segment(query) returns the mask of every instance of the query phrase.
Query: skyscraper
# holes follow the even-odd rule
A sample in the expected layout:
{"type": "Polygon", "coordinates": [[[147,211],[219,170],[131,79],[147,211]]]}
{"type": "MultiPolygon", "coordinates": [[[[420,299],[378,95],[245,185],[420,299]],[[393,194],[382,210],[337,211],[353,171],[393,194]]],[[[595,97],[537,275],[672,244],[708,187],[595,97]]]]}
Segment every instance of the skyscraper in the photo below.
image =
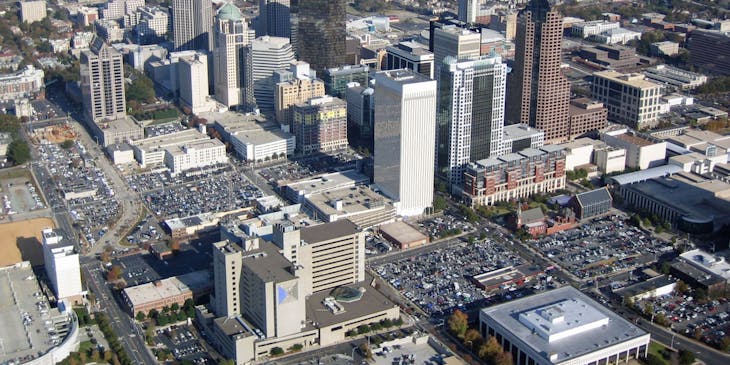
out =
{"type": "Polygon", "coordinates": [[[442,65],[438,90],[437,145],[437,174],[451,186],[452,191],[459,191],[463,183],[463,170],[467,163],[498,155],[503,150],[502,143],[503,136],[506,74],[506,65],[498,55],[491,55],[475,60],[466,60],[458,61],[452,57],[447,57],[442,65]]]}
{"type": "Polygon", "coordinates": [[[559,142],[567,139],[569,118],[568,114],[570,98],[570,83],[561,71],[561,47],[563,31],[562,16],[552,8],[547,0],[531,0],[518,16],[517,24],[515,64],[509,80],[510,87],[508,91],[508,119],[511,124],[521,122],[544,131],[546,142],[559,142]]]}
{"type": "Polygon", "coordinates": [[[82,52],[80,59],[80,74],[82,101],[87,120],[95,122],[105,119],[116,119],[126,117],[126,109],[123,62],[121,53],[106,43],[100,37],[95,37],[92,41],[89,49],[82,52]]]}
{"type": "Polygon", "coordinates": [[[314,70],[321,71],[327,68],[333,68],[345,64],[346,44],[346,0],[305,0],[298,3],[298,18],[299,24],[297,37],[298,45],[297,50],[302,60],[309,63],[314,70]]]}
{"type": "Polygon", "coordinates": [[[290,7],[290,0],[259,0],[259,14],[258,23],[259,29],[257,35],[260,36],[268,35],[270,36],[290,38],[291,34],[290,7]]]}
{"type": "Polygon", "coordinates": [[[173,37],[175,50],[204,50],[209,51],[214,48],[212,33],[213,17],[211,0],[173,0],[172,4],[173,18],[173,37]]]}
{"type": "Polygon", "coordinates": [[[189,108],[193,114],[210,111],[213,105],[209,99],[208,90],[208,66],[207,55],[202,53],[197,53],[193,56],[185,57],[181,58],[178,64],[178,83],[180,90],[179,100],[181,105],[189,108]]]}
{"type": "Polygon", "coordinates": [[[243,62],[246,69],[244,73],[244,103],[250,106],[253,104],[252,95],[258,108],[267,112],[274,113],[274,84],[272,76],[274,71],[288,69],[295,60],[294,54],[288,38],[263,36],[255,39],[243,51],[243,62]]]}
{"type": "Polygon", "coordinates": [[[228,107],[243,105],[243,97],[241,89],[243,85],[243,71],[242,58],[243,48],[250,43],[253,38],[254,32],[250,29],[247,21],[243,16],[239,8],[228,2],[218,10],[216,15],[215,36],[216,46],[214,50],[214,82],[216,99],[228,107]]]}
{"type": "Polygon", "coordinates": [[[433,195],[437,89],[435,81],[411,70],[402,69],[375,73],[374,171],[374,182],[385,194],[393,200],[398,213],[405,216],[422,214],[424,210],[432,205],[433,195]]]}
{"type": "Polygon", "coordinates": [[[478,0],[458,0],[458,17],[460,21],[467,23],[475,23],[478,13],[480,4],[478,0]]]}
{"type": "Polygon", "coordinates": [[[434,41],[433,46],[434,62],[437,68],[441,66],[444,60],[447,56],[451,56],[461,60],[467,58],[477,58],[480,56],[481,36],[479,33],[469,29],[459,27],[455,25],[447,25],[440,28],[434,28],[434,41]]]}

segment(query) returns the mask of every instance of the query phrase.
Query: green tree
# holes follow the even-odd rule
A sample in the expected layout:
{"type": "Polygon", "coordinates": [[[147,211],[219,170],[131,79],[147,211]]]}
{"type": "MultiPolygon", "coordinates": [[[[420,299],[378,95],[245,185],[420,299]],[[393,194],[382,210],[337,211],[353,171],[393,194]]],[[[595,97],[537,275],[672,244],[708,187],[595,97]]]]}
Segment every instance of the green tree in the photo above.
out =
{"type": "Polygon", "coordinates": [[[18,139],[13,140],[8,147],[8,157],[17,165],[22,164],[30,160],[30,150],[28,145],[25,141],[18,139]]]}
{"type": "Polygon", "coordinates": [[[280,347],[274,347],[270,350],[270,354],[273,356],[278,356],[284,354],[284,350],[280,347]]]}
{"type": "Polygon", "coordinates": [[[679,351],[679,364],[682,365],[690,365],[694,363],[695,361],[695,357],[693,352],[692,351],[684,350],[684,349],[679,351]]]}
{"type": "Polygon", "coordinates": [[[140,103],[152,103],[155,99],[154,86],[152,80],[142,73],[129,67],[125,67],[125,72],[132,81],[131,84],[126,84],[126,99],[128,102],[133,101],[140,103]]]}
{"type": "Polygon", "coordinates": [[[685,294],[688,292],[689,288],[689,287],[684,281],[680,280],[678,280],[675,285],[675,292],[677,292],[679,294],[685,294]]]}
{"type": "Polygon", "coordinates": [[[434,211],[438,212],[441,211],[445,210],[447,207],[447,203],[446,199],[438,195],[434,197],[433,204],[434,211]]]}
{"type": "Polygon", "coordinates": [[[74,145],[74,141],[72,140],[64,140],[60,145],[61,147],[65,149],[69,149],[73,147],[74,145]]]}
{"type": "Polygon", "coordinates": [[[145,320],[146,318],[145,312],[139,311],[136,316],[136,320],[141,322],[145,320]]]}
{"type": "Polygon", "coordinates": [[[495,358],[498,353],[504,352],[500,344],[499,344],[494,336],[489,336],[485,342],[479,347],[478,355],[481,359],[491,361],[495,358]]]}
{"type": "Polygon", "coordinates": [[[465,313],[457,309],[452,314],[449,318],[448,321],[449,330],[455,335],[460,338],[463,338],[468,328],[468,315],[465,313]]]}

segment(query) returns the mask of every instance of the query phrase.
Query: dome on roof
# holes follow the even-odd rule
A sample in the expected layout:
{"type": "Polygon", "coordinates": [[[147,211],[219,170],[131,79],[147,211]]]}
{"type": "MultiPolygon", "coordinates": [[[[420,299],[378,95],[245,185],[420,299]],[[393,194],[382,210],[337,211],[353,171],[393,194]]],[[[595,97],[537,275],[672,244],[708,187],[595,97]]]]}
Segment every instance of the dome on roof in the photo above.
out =
{"type": "Polygon", "coordinates": [[[243,19],[243,15],[240,9],[231,3],[227,3],[221,7],[217,12],[217,17],[222,20],[239,20],[243,19]]]}

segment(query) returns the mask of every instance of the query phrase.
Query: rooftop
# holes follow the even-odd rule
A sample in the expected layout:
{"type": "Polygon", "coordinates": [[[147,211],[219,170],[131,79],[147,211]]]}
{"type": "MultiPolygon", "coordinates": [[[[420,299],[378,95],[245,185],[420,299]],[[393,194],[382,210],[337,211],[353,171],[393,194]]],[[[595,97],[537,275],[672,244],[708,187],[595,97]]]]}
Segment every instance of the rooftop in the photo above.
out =
{"type": "Polygon", "coordinates": [[[606,187],[601,188],[590,191],[577,194],[576,197],[580,205],[584,207],[602,202],[608,201],[612,201],[611,195],[606,187]]]}
{"type": "Polygon", "coordinates": [[[300,231],[300,236],[301,240],[309,244],[312,244],[329,240],[345,236],[348,236],[356,234],[360,232],[355,224],[345,218],[334,222],[321,224],[319,225],[302,228],[300,231]]]}
{"type": "Polygon", "coordinates": [[[504,129],[504,134],[506,138],[515,139],[520,139],[533,136],[533,135],[542,133],[542,131],[524,124],[513,124],[511,125],[505,125],[503,131],[504,129]]]}
{"type": "Polygon", "coordinates": [[[391,202],[381,195],[364,186],[357,186],[348,188],[332,190],[310,194],[305,198],[312,206],[326,214],[331,215],[335,214],[340,215],[348,215],[368,212],[372,209],[378,209],[391,206],[391,202]]]}
{"type": "Polygon", "coordinates": [[[364,288],[363,296],[358,300],[351,302],[337,302],[344,310],[334,313],[323,304],[325,298],[330,296],[330,291],[320,291],[313,294],[306,300],[306,314],[307,320],[317,323],[318,327],[325,327],[372,315],[374,313],[386,310],[396,306],[369,284],[370,277],[365,281],[347,286],[356,289],[364,288]]]}
{"type": "Polygon", "coordinates": [[[627,173],[611,177],[611,180],[620,185],[625,185],[647,180],[654,178],[673,175],[684,170],[681,167],[673,165],[664,165],[647,169],[629,173],[627,173]]]}
{"type": "Polygon", "coordinates": [[[567,286],[561,288],[516,300],[482,310],[482,314],[508,331],[517,339],[537,353],[545,357],[543,362],[554,363],[561,363],[588,353],[596,352],[598,348],[605,348],[645,336],[648,342],[648,334],[594,301],[573,287],[567,286]]]}
{"type": "Polygon", "coordinates": [[[292,272],[293,265],[278,251],[276,246],[269,242],[261,243],[260,248],[255,250],[245,252],[242,261],[243,266],[249,269],[258,277],[265,282],[271,282],[278,283],[287,281],[297,278],[292,272]]]}
{"type": "Polygon", "coordinates": [[[386,234],[396,240],[400,242],[406,243],[419,241],[429,238],[411,226],[404,222],[400,221],[379,226],[380,231],[386,234]]]}
{"type": "Polygon", "coordinates": [[[644,89],[653,88],[660,88],[663,87],[659,84],[646,80],[644,74],[625,74],[615,71],[611,70],[594,72],[594,77],[601,77],[627,86],[644,89]]]}
{"type": "Polygon", "coordinates": [[[665,275],[661,275],[650,279],[645,281],[640,282],[630,286],[622,288],[615,292],[623,297],[632,297],[643,294],[652,290],[673,284],[677,281],[665,275]]]}
{"type": "Polygon", "coordinates": [[[641,137],[627,133],[622,134],[614,135],[614,137],[620,140],[627,142],[627,143],[641,147],[648,146],[655,144],[655,143],[651,141],[641,137]]]}
{"type": "Polygon", "coordinates": [[[701,270],[708,272],[723,278],[726,280],[730,280],[730,264],[722,257],[713,255],[705,251],[698,249],[688,251],[680,255],[682,259],[701,270]]]}
{"type": "Polygon", "coordinates": [[[347,171],[325,174],[314,177],[306,178],[296,181],[281,181],[277,183],[280,187],[285,186],[294,191],[299,192],[299,194],[313,194],[341,188],[363,184],[369,182],[368,178],[355,170],[347,170],[347,171]]]}
{"type": "Polygon", "coordinates": [[[212,279],[209,270],[201,270],[175,277],[167,278],[156,282],[152,282],[130,287],[124,289],[124,293],[133,305],[136,306],[147,303],[161,301],[167,298],[187,292],[196,293],[212,285],[212,279]]]}

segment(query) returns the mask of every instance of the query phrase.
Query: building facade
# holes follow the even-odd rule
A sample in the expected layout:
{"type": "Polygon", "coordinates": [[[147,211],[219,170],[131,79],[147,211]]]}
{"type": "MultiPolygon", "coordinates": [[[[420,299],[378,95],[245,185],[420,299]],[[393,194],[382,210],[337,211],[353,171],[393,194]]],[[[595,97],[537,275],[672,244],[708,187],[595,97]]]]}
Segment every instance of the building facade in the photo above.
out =
{"type": "Polygon", "coordinates": [[[569,128],[568,132],[570,141],[589,132],[599,130],[605,128],[607,124],[607,110],[602,103],[586,98],[578,98],[570,101],[569,114],[569,128]]]}
{"type": "Polygon", "coordinates": [[[174,49],[178,51],[185,50],[202,50],[209,51],[214,49],[214,45],[212,36],[213,24],[213,17],[212,2],[209,0],[172,0],[173,24],[172,28],[173,32],[174,49]]]}
{"type": "Polygon", "coordinates": [[[478,32],[460,27],[455,25],[446,25],[439,28],[435,28],[433,34],[434,34],[433,45],[434,63],[437,68],[441,67],[446,57],[450,56],[460,60],[478,58],[481,53],[481,36],[478,32]]]}
{"type": "Polygon", "coordinates": [[[730,32],[717,30],[707,30],[697,29],[691,33],[689,41],[689,50],[691,55],[690,62],[697,67],[701,68],[720,75],[730,75],[730,60],[726,55],[730,54],[730,32]]]}
{"type": "Polygon", "coordinates": [[[347,136],[347,105],[345,101],[329,96],[308,99],[310,100],[305,103],[296,104],[292,109],[292,131],[296,139],[296,150],[303,154],[311,154],[317,152],[337,151],[344,148],[348,145],[347,136]]]}
{"type": "Polygon", "coordinates": [[[327,94],[339,98],[344,98],[349,83],[356,82],[362,86],[367,87],[369,79],[369,74],[370,68],[365,65],[347,65],[339,67],[326,69],[322,74],[322,79],[325,84],[325,89],[327,94]]]}
{"type": "Polygon", "coordinates": [[[207,55],[200,53],[196,53],[196,55],[191,57],[181,58],[178,65],[178,82],[180,93],[179,98],[180,104],[184,107],[189,107],[193,114],[198,114],[202,112],[211,111],[214,105],[210,99],[208,92],[209,88],[208,79],[208,66],[207,55]]]}
{"type": "Polygon", "coordinates": [[[432,205],[435,154],[436,104],[437,93],[435,80],[431,80],[422,75],[409,70],[395,70],[375,73],[375,97],[374,156],[374,183],[389,197],[394,200],[397,211],[402,215],[421,215],[424,210],[432,205]]]}
{"type": "Polygon", "coordinates": [[[42,21],[47,15],[47,9],[45,0],[36,0],[32,1],[19,1],[20,9],[20,15],[22,22],[29,24],[38,21],[42,21]]]}
{"type": "MultiPolygon", "coordinates": [[[[273,75],[274,71],[288,69],[295,60],[294,53],[288,38],[263,36],[255,39],[243,50],[244,66],[247,70],[250,66],[250,73],[244,72],[244,93],[249,95],[253,94],[256,106],[265,112],[274,114],[274,90],[273,75]]],[[[244,95],[244,99],[248,98],[244,95]]]]}
{"type": "Polygon", "coordinates": [[[92,42],[90,49],[82,52],[80,59],[80,74],[82,101],[87,120],[94,122],[105,119],[117,119],[126,117],[126,107],[124,77],[123,61],[121,53],[107,44],[100,38],[96,37],[92,42]]]}
{"type": "Polygon", "coordinates": [[[624,74],[612,70],[593,73],[592,94],[593,98],[603,103],[608,110],[608,119],[615,122],[628,125],[636,129],[642,129],[657,126],[660,112],[660,99],[663,93],[662,85],[646,80],[643,74],[624,74]]]}
{"type": "Polygon", "coordinates": [[[458,17],[460,21],[467,23],[475,23],[480,9],[480,1],[476,0],[458,0],[458,17]]]}
{"type": "Polygon", "coordinates": [[[461,189],[463,182],[463,172],[467,163],[502,154],[503,148],[503,138],[505,94],[507,67],[498,56],[494,55],[474,60],[457,61],[454,57],[447,57],[440,69],[440,77],[438,103],[436,165],[437,176],[446,181],[454,191],[461,189]]]}
{"type": "Polygon", "coordinates": [[[320,97],[325,95],[325,86],[322,81],[312,76],[309,71],[309,65],[304,62],[298,62],[291,65],[290,71],[286,72],[287,81],[280,82],[275,85],[274,104],[276,119],[281,125],[289,126],[293,119],[291,108],[294,105],[306,102],[310,99],[320,97]]]}
{"type": "Polygon", "coordinates": [[[532,195],[555,191],[565,187],[565,153],[561,146],[553,145],[547,145],[537,149],[528,149],[498,157],[492,157],[469,164],[464,173],[463,197],[471,206],[484,205],[493,205],[497,202],[516,200],[528,197],[532,195]]]}
{"type": "Polygon", "coordinates": [[[507,120],[511,123],[524,123],[544,131],[546,142],[560,142],[566,140],[568,135],[570,84],[561,69],[561,49],[563,30],[562,16],[544,0],[531,0],[518,16],[515,43],[515,63],[509,80],[507,120]]]}
{"type": "Polygon", "coordinates": [[[269,35],[269,36],[289,38],[291,37],[291,29],[290,0],[259,0],[259,13],[258,24],[259,28],[257,36],[269,35]]]}
{"type": "Polygon", "coordinates": [[[435,66],[433,53],[429,51],[427,47],[418,43],[411,41],[403,41],[394,46],[389,46],[385,49],[387,51],[384,70],[391,70],[405,68],[410,69],[432,79],[434,78],[435,66]]]}
{"type": "Polygon", "coordinates": [[[61,231],[55,231],[49,228],[42,229],[43,251],[45,270],[51,282],[53,290],[57,300],[69,298],[73,301],[79,300],[83,294],[81,279],[79,256],[75,251],[73,242],[70,242],[68,237],[63,237],[61,231]]]}
{"type": "Polygon", "coordinates": [[[249,27],[248,21],[243,16],[239,8],[231,3],[227,3],[217,11],[215,22],[215,43],[216,47],[213,51],[214,63],[214,84],[216,99],[228,107],[232,107],[244,105],[242,90],[245,70],[242,60],[244,47],[250,44],[253,39],[254,33],[249,27]]]}
{"type": "Polygon", "coordinates": [[[309,0],[298,2],[298,16],[297,49],[301,60],[309,63],[313,69],[318,71],[341,66],[345,63],[346,46],[346,8],[347,2],[343,0],[309,0]]]}
{"type": "Polygon", "coordinates": [[[374,112],[375,108],[374,99],[374,89],[369,87],[364,87],[357,83],[351,83],[347,90],[346,94],[348,122],[348,139],[351,146],[355,147],[364,147],[373,152],[373,142],[374,112]]]}
{"type": "Polygon", "coordinates": [[[28,65],[24,70],[8,74],[0,75],[0,100],[12,100],[31,96],[39,93],[44,86],[44,71],[41,69],[36,69],[33,65],[28,65]]]}

